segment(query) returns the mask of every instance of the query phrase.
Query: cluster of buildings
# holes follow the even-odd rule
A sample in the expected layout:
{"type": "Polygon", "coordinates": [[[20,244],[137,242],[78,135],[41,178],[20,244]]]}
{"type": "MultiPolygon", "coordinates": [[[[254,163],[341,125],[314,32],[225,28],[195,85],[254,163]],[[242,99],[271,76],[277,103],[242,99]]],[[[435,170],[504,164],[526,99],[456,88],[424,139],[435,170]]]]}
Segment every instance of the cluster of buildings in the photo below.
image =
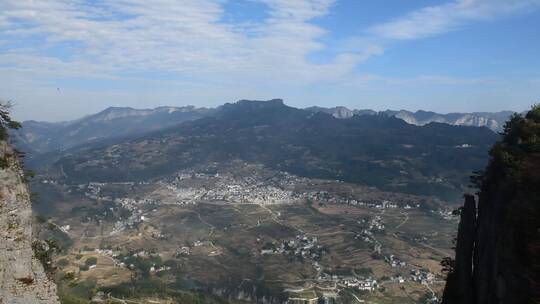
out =
{"type": "Polygon", "coordinates": [[[327,191],[310,191],[310,192],[301,193],[301,197],[307,199],[321,203],[328,204],[343,204],[355,206],[358,206],[376,209],[393,209],[400,208],[408,210],[410,209],[419,208],[420,204],[416,202],[402,203],[398,203],[386,200],[378,201],[365,201],[359,200],[353,197],[348,196],[341,196],[331,193],[327,191]]]}
{"type": "Polygon", "coordinates": [[[378,286],[377,280],[373,278],[370,277],[365,279],[359,278],[343,278],[338,281],[338,285],[344,287],[356,289],[356,290],[371,291],[375,290],[378,286]]]}
{"type": "Polygon", "coordinates": [[[423,285],[428,286],[434,283],[435,278],[436,280],[436,275],[424,269],[411,269],[409,277],[404,277],[401,275],[397,275],[389,278],[391,282],[403,283],[407,281],[410,281],[422,284],[423,285]]]}
{"type": "Polygon", "coordinates": [[[404,267],[408,264],[404,261],[403,261],[391,254],[392,255],[386,256],[385,255],[384,260],[392,266],[390,267],[404,267]]]}
{"type": "Polygon", "coordinates": [[[157,267],[156,264],[153,264],[150,268],[150,273],[157,273],[168,270],[171,270],[171,267],[169,266],[163,266],[157,267]]]}
{"type": "MultiPolygon", "coordinates": [[[[317,245],[317,237],[310,237],[303,235],[297,235],[295,239],[282,242],[278,247],[273,244],[261,250],[261,255],[274,254],[292,254],[298,256],[305,257],[309,257],[313,259],[319,259],[324,252],[323,246],[317,245]]],[[[317,262],[316,266],[320,267],[317,262]]]]}
{"type": "MultiPolygon", "coordinates": [[[[133,261],[132,258],[141,258],[158,257],[159,254],[142,250],[140,250],[135,252],[131,252],[125,255],[114,254],[110,256],[113,259],[115,266],[124,268],[124,267],[134,270],[136,267],[136,265],[128,261],[133,261]]],[[[150,268],[150,272],[158,272],[171,269],[170,267],[158,266],[154,263],[150,268]]]]}
{"type": "Polygon", "coordinates": [[[139,201],[133,199],[127,198],[118,198],[114,199],[115,203],[120,204],[124,208],[130,211],[129,217],[125,219],[120,219],[116,221],[113,229],[111,235],[118,233],[126,229],[132,229],[136,228],[139,224],[143,222],[147,219],[144,214],[144,212],[138,206],[145,202],[148,201],[144,199],[139,201]]]}
{"type": "Polygon", "coordinates": [[[365,225],[366,228],[362,230],[361,234],[355,234],[355,239],[360,239],[367,243],[373,244],[373,251],[378,254],[381,254],[382,244],[374,237],[374,232],[380,231],[384,231],[385,227],[384,223],[382,219],[379,215],[377,215],[369,220],[363,219],[357,222],[360,224],[365,225]]]}
{"type": "Polygon", "coordinates": [[[183,246],[176,249],[176,257],[183,256],[187,256],[191,254],[191,248],[187,246],[183,246]]]}
{"type": "Polygon", "coordinates": [[[424,285],[428,285],[432,284],[436,277],[435,274],[423,269],[413,269],[415,270],[411,270],[410,279],[412,281],[420,283],[424,285]]]}
{"type": "Polygon", "coordinates": [[[442,217],[443,219],[448,220],[457,220],[458,218],[454,213],[452,210],[438,209],[440,210],[431,210],[431,212],[436,214],[442,217]]]}
{"type": "Polygon", "coordinates": [[[339,293],[339,288],[350,288],[358,290],[367,291],[373,291],[379,287],[379,283],[375,278],[369,277],[365,278],[361,277],[347,276],[342,276],[335,274],[331,275],[326,273],[322,273],[318,278],[319,281],[334,282],[337,290],[339,293]]]}
{"type": "Polygon", "coordinates": [[[101,191],[103,186],[107,186],[112,184],[117,185],[129,186],[131,187],[137,184],[138,183],[132,182],[126,182],[106,183],[90,182],[85,184],[80,184],[76,186],[77,190],[80,191],[84,192],[85,196],[86,196],[91,199],[111,200],[113,199],[109,196],[100,196],[101,191]]]}
{"type": "Polygon", "coordinates": [[[191,171],[183,171],[178,174],[174,180],[168,183],[167,189],[173,192],[179,202],[186,204],[195,203],[200,200],[213,201],[226,201],[238,203],[247,202],[261,204],[273,204],[290,203],[299,198],[294,192],[287,189],[293,187],[297,181],[288,174],[280,172],[277,174],[280,178],[274,177],[264,178],[256,173],[248,175],[237,175],[230,173],[222,173],[208,174],[191,171]]]}
{"type": "Polygon", "coordinates": [[[261,255],[277,254],[281,254],[292,255],[310,260],[312,265],[315,270],[319,273],[323,270],[322,266],[318,262],[325,253],[323,246],[317,244],[317,237],[310,237],[303,235],[297,235],[295,239],[282,242],[279,246],[272,244],[267,244],[261,251],[261,255]]]}
{"type": "Polygon", "coordinates": [[[377,215],[373,217],[368,220],[370,221],[362,220],[362,223],[366,223],[367,221],[367,226],[370,231],[383,231],[385,230],[385,226],[382,217],[379,215],[377,215]]]}

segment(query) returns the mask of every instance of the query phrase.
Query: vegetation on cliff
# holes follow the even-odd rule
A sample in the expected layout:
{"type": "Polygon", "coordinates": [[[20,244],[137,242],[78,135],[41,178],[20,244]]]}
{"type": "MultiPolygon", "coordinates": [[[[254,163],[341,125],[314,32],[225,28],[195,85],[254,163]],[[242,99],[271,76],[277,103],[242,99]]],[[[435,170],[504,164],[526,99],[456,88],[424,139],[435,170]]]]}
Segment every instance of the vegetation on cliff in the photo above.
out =
{"type": "Polygon", "coordinates": [[[8,129],[17,129],[21,128],[21,124],[11,118],[9,111],[12,107],[12,103],[8,101],[9,102],[5,102],[0,100],[0,140],[4,140],[7,136],[6,131],[8,129]]]}
{"type": "Polygon", "coordinates": [[[490,149],[490,160],[486,170],[474,176],[472,180],[478,188],[478,214],[474,209],[474,197],[466,196],[466,206],[462,209],[460,229],[457,240],[455,263],[444,262],[451,265],[443,303],[538,303],[540,299],[540,105],[536,105],[525,115],[514,115],[505,125],[501,140],[490,149]],[[460,288],[465,281],[472,282],[472,288],[468,289],[460,288]],[[470,240],[470,235],[474,235],[474,239],[470,240]]]}

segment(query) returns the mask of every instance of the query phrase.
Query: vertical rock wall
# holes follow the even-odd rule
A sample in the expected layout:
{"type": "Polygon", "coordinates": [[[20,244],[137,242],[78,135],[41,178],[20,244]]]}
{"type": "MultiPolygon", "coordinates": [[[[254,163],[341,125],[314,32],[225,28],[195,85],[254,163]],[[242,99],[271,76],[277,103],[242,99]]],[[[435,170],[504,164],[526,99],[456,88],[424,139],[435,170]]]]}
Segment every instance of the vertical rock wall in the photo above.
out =
{"type": "Polygon", "coordinates": [[[21,168],[13,150],[4,141],[0,141],[0,159],[7,160],[7,167],[0,169],[0,304],[54,304],[59,303],[56,293],[56,285],[48,279],[40,262],[33,256],[32,243],[32,214],[28,189],[24,181],[21,168]]]}
{"type": "Polygon", "coordinates": [[[448,276],[442,304],[517,304],[540,303],[540,104],[524,116],[515,116],[506,124],[502,139],[490,150],[491,160],[485,171],[474,179],[478,187],[478,214],[474,210],[474,198],[467,196],[462,211],[457,240],[455,265],[454,270],[448,276]]]}

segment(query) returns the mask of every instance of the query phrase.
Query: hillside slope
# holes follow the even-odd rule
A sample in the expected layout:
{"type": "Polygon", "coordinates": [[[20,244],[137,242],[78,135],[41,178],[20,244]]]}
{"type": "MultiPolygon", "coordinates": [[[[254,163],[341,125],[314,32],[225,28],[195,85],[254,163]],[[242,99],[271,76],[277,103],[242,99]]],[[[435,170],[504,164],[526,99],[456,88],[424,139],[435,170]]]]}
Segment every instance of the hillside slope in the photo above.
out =
{"type": "Polygon", "coordinates": [[[167,128],[181,123],[185,121],[194,120],[210,114],[213,110],[204,108],[197,108],[190,106],[184,107],[160,107],[153,109],[139,109],[111,107],[96,114],[90,115],[74,121],[58,123],[53,123],[30,121],[23,122],[23,128],[12,134],[17,139],[17,143],[20,148],[33,154],[63,150],[83,144],[89,144],[109,139],[126,137],[167,128]]]}
{"type": "Polygon", "coordinates": [[[90,181],[116,181],[145,179],[168,175],[177,170],[200,164],[240,159],[252,163],[260,163],[274,169],[290,172],[302,176],[341,180],[375,186],[392,191],[434,195],[450,199],[456,198],[468,182],[468,175],[485,165],[487,150],[498,136],[487,128],[459,127],[435,123],[420,127],[408,124],[401,120],[383,115],[371,115],[355,116],[350,119],[337,119],[325,113],[316,113],[286,106],[281,100],[266,101],[243,101],[225,105],[214,115],[186,123],[170,129],[149,134],[139,138],[115,143],[97,149],[75,150],[66,151],[49,172],[55,172],[71,182],[90,181]]]}

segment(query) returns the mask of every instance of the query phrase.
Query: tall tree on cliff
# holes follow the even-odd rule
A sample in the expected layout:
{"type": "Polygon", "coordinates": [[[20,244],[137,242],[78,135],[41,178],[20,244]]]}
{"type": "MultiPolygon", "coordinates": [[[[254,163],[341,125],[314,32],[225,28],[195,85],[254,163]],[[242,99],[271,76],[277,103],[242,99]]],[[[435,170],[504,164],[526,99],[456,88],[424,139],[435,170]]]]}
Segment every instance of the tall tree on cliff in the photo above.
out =
{"type": "Polygon", "coordinates": [[[540,104],[532,108],[525,116],[515,115],[506,123],[501,139],[490,151],[490,161],[485,171],[472,179],[478,187],[478,214],[474,210],[475,204],[474,197],[466,195],[466,201],[461,216],[456,248],[456,260],[448,277],[443,299],[443,304],[464,303],[486,304],[503,303],[540,303],[540,104]]]}
{"type": "Polygon", "coordinates": [[[17,129],[21,128],[21,124],[19,122],[12,120],[9,111],[12,107],[12,103],[8,101],[4,101],[0,100],[0,140],[5,139],[6,135],[6,129],[17,129]]]}

